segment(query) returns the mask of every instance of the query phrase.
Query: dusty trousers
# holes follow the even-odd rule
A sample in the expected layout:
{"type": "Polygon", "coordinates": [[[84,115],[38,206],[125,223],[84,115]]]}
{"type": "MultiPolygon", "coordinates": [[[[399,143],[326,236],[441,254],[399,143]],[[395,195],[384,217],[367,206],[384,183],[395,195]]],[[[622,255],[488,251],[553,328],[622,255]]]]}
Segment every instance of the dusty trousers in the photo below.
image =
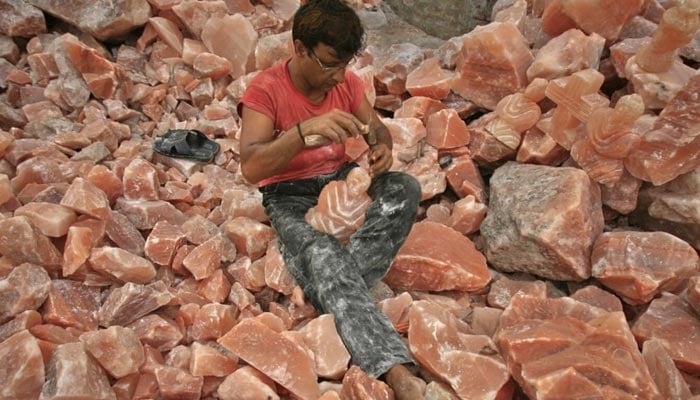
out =
{"type": "Polygon", "coordinates": [[[260,189],[263,194],[263,204],[272,225],[276,229],[283,257],[291,273],[319,313],[330,313],[334,316],[337,329],[352,358],[352,364],[357,365],[372,377],[378,377],[396,364],[411,363],[412,359],[406,347],[388,319],[376,306],[368,292],[386,273],[409,232],[415,219],[421,192],[418,182],[410,175],[399,172],[388,172],[374,178],[368,192],[373,201],[366,213],[366,221],[345,246],[332,236],[316,230],[307,223],[304,217],[308,209],[316,204],[321,189],[330,181],[343,179],[356,164],[346,164],[334,173],[307,179],[268,185],[260,189]]]}

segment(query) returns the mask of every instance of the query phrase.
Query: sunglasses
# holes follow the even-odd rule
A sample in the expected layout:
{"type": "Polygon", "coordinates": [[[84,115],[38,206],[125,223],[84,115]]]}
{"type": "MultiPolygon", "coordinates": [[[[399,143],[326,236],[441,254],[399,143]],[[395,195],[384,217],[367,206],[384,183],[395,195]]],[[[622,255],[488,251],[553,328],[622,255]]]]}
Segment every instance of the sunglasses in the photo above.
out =
{"type": "Polygon", "coordinates": [[[307,49],[312,59],[316,61],[321,69],[323,73],[335,73],[342,70],[346,69],[349,64],[355,60],[355,56],[346,62],[342,64],[335,66],[329,66],[324,63],[317,57],[312,49],[307,49]]]}

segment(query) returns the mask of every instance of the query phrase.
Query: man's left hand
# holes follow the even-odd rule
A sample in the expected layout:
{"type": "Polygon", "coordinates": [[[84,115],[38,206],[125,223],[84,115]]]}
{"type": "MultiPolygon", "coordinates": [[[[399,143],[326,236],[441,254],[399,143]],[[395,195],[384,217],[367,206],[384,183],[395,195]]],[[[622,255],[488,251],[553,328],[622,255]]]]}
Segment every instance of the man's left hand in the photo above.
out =
{"type": "Polygon", "coordinates": [[[370,148],[369,156],[370,172],[372,176],[377,176],[389,170],[390,167],[392,166],[393,160],[392,152],[386,144],[382,143],[378,143],[370,148]]]}

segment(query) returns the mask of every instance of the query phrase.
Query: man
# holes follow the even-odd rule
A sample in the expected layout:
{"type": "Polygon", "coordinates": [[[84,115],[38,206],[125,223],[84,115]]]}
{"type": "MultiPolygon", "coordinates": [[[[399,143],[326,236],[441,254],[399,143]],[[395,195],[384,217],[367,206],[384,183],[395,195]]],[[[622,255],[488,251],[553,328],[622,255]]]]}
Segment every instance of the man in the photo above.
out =
{"type": "Polygon", "coordinates": [[[283,256],[293,276],[319,312],[333,314],[339,333],[352,356],[352,361],[371,376],[378,377],[390,371],[386,378],[399,398],[422,399],[415,387],[401,388],[399,383],[408,371],[402,364],[413,363],[406,347],[388,319],[374,304],[368,292],[385,274],[413,224],[420,198],[420,187],[414,178],[404,173],[388,171],[392,164],[392,140],[387,128],[383,125],[365,96],[363,81],[346,67],[361,50],[364,31],[356,12],[340,0],[311,0],[296,12],[292,27],[294,54],[287,62],[279,63],[255,77],[241,100],[242,128],[240,142],[241,168],[245,178],[258,185],[263,195],[263,203],[272,225],[277,231],[283,256]],[[343,179],[356,164],[345,162],[344,143],[348,138],[366,132],[367,125],[377,139],[369,151],[370,169],[373,179],[368,192],[374,201],[366,213],[366,221],[345,246],[333,237],[315,230],[304,219],[307,210],[316,204],[321,189],[330,181],[343,179]],[[310,137],[322,139],[318,145],[307,145],[310,137]]]}

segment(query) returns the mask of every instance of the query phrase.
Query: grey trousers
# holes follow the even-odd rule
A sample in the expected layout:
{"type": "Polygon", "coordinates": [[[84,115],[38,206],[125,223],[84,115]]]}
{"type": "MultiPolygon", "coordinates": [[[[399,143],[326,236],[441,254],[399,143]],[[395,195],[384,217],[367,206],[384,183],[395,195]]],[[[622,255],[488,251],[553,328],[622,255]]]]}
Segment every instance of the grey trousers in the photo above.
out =
{"type": "Polygon", "coordinates": [[[321,189],[332,180],[344,179],[354,164],[346,164],[334,173],[313,178],[268,185],[260,189],[263,194],[263,203],[272,225],[276,229],[282,254],[291,273],[319,313],[333,313],[338,332],[351,355],[353,364],[359,366],[370,376],[378,377],[395,365],[413,362],[407,348],[387,317],[378,309],[369,295],[369,289],[385,275],[414,223],[421,194],[419,183],[412,176],[399,172],[388,172],[373,179],[368,192],[373,200],[366,214],[365,224],[353,235],[345,246],[332,236],[315,230],[304,219],[307,210],[316,204],[321,189]]]}

